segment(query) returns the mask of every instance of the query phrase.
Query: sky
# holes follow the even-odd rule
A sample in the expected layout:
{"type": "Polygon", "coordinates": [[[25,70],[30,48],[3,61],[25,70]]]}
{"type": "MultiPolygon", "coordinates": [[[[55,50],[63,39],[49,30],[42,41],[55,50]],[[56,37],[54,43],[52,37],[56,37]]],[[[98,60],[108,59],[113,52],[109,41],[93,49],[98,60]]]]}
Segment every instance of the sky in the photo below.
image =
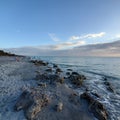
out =
{"type": "Polygon", "coordinates": [[[0,48],[16,48],[28,46],[46,47],[48,46],[55,49],[66,49],[70,48],[84,45],[101,43],[105,43],[117,40],[120,40],[120,0],[0,0],[0,48]]]}

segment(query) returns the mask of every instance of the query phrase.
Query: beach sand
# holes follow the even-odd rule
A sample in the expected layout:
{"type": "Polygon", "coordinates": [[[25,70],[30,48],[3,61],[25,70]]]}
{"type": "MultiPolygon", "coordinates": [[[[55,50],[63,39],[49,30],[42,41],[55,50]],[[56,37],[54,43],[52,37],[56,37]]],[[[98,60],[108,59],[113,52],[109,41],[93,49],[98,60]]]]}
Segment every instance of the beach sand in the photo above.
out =
{"type": "MultiPolygon", "coordinates": [[[[55,74],[55,68],[52,68],[52,72],[50,65],[36,65],[31,62],[25,57],[19,57],[19,62],[18,60],[17,62],[15,57],[0,57],[0,120],[27,120],[27,119],[25,115],[24,110],[16,111],[15,112],[14,107],[19,98],[20,95],[24,90],[29,91],[32,89],[36,89],[45,93],[49,96],[50,101],[47,106],[43,107],[37,115],[34,119],[37,120],[67,120],[65,119],[74,120],[94,120],[96,119],[93,115],[89,110],[88,108],[88,104],[80,98],[80,95],[74,91],[74,89],[67,84],[68,81],[61,83],[61,81],[57,82],[56,81],[50,82],[53,80],[45,80],[48,82],[45,82],[44,78],[41,78],[41,75],[51,76],[51,75],[55,74]],[[58,112],[56,109],[56,105],[61,102],[62,106],[61,110],[58,112]]],[[[58,73],[60,77],[66,76],[64,72],[61,74],[58,73]]]]}

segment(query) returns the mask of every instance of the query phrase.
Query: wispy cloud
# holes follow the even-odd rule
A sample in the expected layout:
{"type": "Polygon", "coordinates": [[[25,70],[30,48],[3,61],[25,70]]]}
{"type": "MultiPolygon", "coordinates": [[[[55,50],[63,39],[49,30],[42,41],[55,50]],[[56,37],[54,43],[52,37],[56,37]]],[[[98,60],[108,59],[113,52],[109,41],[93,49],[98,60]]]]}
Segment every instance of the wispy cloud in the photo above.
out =
{"type": "Polygon", "coordinates": [[[66,42],[59,44],[53,46],[53,48],[54,50],[67,49],[79,46],[84,45],[85,45],[85,41],[78,41],[76,42],[66,42]]]}
{"type": "Polygon", "coordinates": [[[50,33],[48,34],[53,41],[58,42],[60,41],[60,39],[56,37],[57,36],[53,33],[50,33]]]}
{"type": "Polygon", "coordinates": [[[77,40],[84,39],[97,38],[102,37],[107,33],[103,32],[99,32],[101,33],[93,34],[88,34],[81,36],[72,36],[71,35],[70,40],[77,40]]]}
{"type": "Polygon", "coordinates": [[[119,38],[120,38],[120,34],[118,34],[114,37],[119,38]]]}

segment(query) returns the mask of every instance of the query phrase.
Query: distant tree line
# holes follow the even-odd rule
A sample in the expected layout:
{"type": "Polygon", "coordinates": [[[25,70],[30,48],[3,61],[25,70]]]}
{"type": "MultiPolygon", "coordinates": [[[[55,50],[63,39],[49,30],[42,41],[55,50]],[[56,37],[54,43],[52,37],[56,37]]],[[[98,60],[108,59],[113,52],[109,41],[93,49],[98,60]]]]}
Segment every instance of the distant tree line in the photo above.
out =
{"type": "Polygon", "coordinates": [[[0,50],[0,56],[17,56],[14,54],[5,52],[2,50],[0,50]]]}

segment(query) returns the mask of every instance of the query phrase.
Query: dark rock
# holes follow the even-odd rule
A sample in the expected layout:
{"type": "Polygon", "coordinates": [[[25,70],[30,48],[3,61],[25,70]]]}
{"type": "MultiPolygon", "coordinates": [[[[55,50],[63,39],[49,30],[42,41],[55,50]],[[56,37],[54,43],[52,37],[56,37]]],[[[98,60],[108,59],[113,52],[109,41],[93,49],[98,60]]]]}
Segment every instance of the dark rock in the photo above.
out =
{"type": "Polygon", "coordinates": [[[58,73],[63,71],[59,68],[57,68],[56,71],[58,73]]]}
{"type": "Polygon", "coordinates": [[[74,71],[71,69],[66,69],[69,71],[74,71]]]}
{"type": "Polygon", "coordinates": [[[45,87],[47,86],[46,83],[38,83],[38,86],[45,87]]]}
{"type": "Polygon", "coordinates": [[[45,70],[48,72],[52,72],[52,68],[49,68],[45,70]]]}
{"type": "Polygon", "coordinates": [[[100,120],[107,120],[108,116],[108,114],[102,103],[101,103],[93,98],[86,92],[84,93],[83,93],[80,97],[86,100],[87,100],[87,101],[89,105],[89,109],[94,115],[94,116],[100,120]]]}
{"type": "Polygon", "coordinates": [[[96,93],[92,92],[93,95],[99,98],[101,97],[96,93]]]}
{"type": "Polygon", "coordinates": [[[86,78],[84,75],[74,74],[73,74],[68,77],[71,81],[72,83],[78,86],[81,86],[83,82],[86,78]]]}
{"type": "Polygon", "coordinates": [[[64,83],[64,78],[61,78],[59,75],[55,74],[38,74],[36,77],[36,79],[42,81],[40,82],[45,82],[49,84],[55,84],[57,82],[62,83],[60,84],[64,83]]]}
{"type": "Polygon", "coordinates": [[[105,76],[104,81],[107,81],[107,78],[105,76]]]}
{"type": "Polygon", "coordinates": [[[114,90],[111,84],[107,81],[105,81],[104,83],[106,86],[108,91],[109,90],[110,92],[114,92],[114,90]]]}
{"type": "Polygon", "coordinates": [[[19,111],[19,110],[23,109],[26,117],[27,117],[28,120],[33,120],[40,111],[41,111],[42,107],[46,106],[49,102],[49,98],[46,94],[39,92],[35,90],[30,91],[32,92],[26,91],[23,92],[15,105],[15,110],[19,111]]]}
{"type": "Polygon", "coordinates": [[[31,60],[30,62],[34,63],[36,66],[47,66],[48,64],[48,63],[41,60],[37,61],[39,60],[31,60]]]}
{"type": "Polygon", "coordinates": [[[58,66],[55,64],[53,64],[53,68],[57,68],[58,66]]]}
{"type": "Polygon", "coordinates": [[[106,88],[111,92],[114,92],[114,90],[112,86],[111,85],[106,88]]]}
{"type": "Polygon", "coordinates": [[[78,75],[80,74],[76,72],[72,72],[72,75],[78,75]]]}
{"type": "Polygon", "coordinates": [[[110,85],[110,83],[106,81],[106,82],[103,83],[108,86],[110,85]]]}
{"type": "Polygon", "coordinates": [[[70,75],[70,72],[66,72],[66,75],[70,75]]]}

